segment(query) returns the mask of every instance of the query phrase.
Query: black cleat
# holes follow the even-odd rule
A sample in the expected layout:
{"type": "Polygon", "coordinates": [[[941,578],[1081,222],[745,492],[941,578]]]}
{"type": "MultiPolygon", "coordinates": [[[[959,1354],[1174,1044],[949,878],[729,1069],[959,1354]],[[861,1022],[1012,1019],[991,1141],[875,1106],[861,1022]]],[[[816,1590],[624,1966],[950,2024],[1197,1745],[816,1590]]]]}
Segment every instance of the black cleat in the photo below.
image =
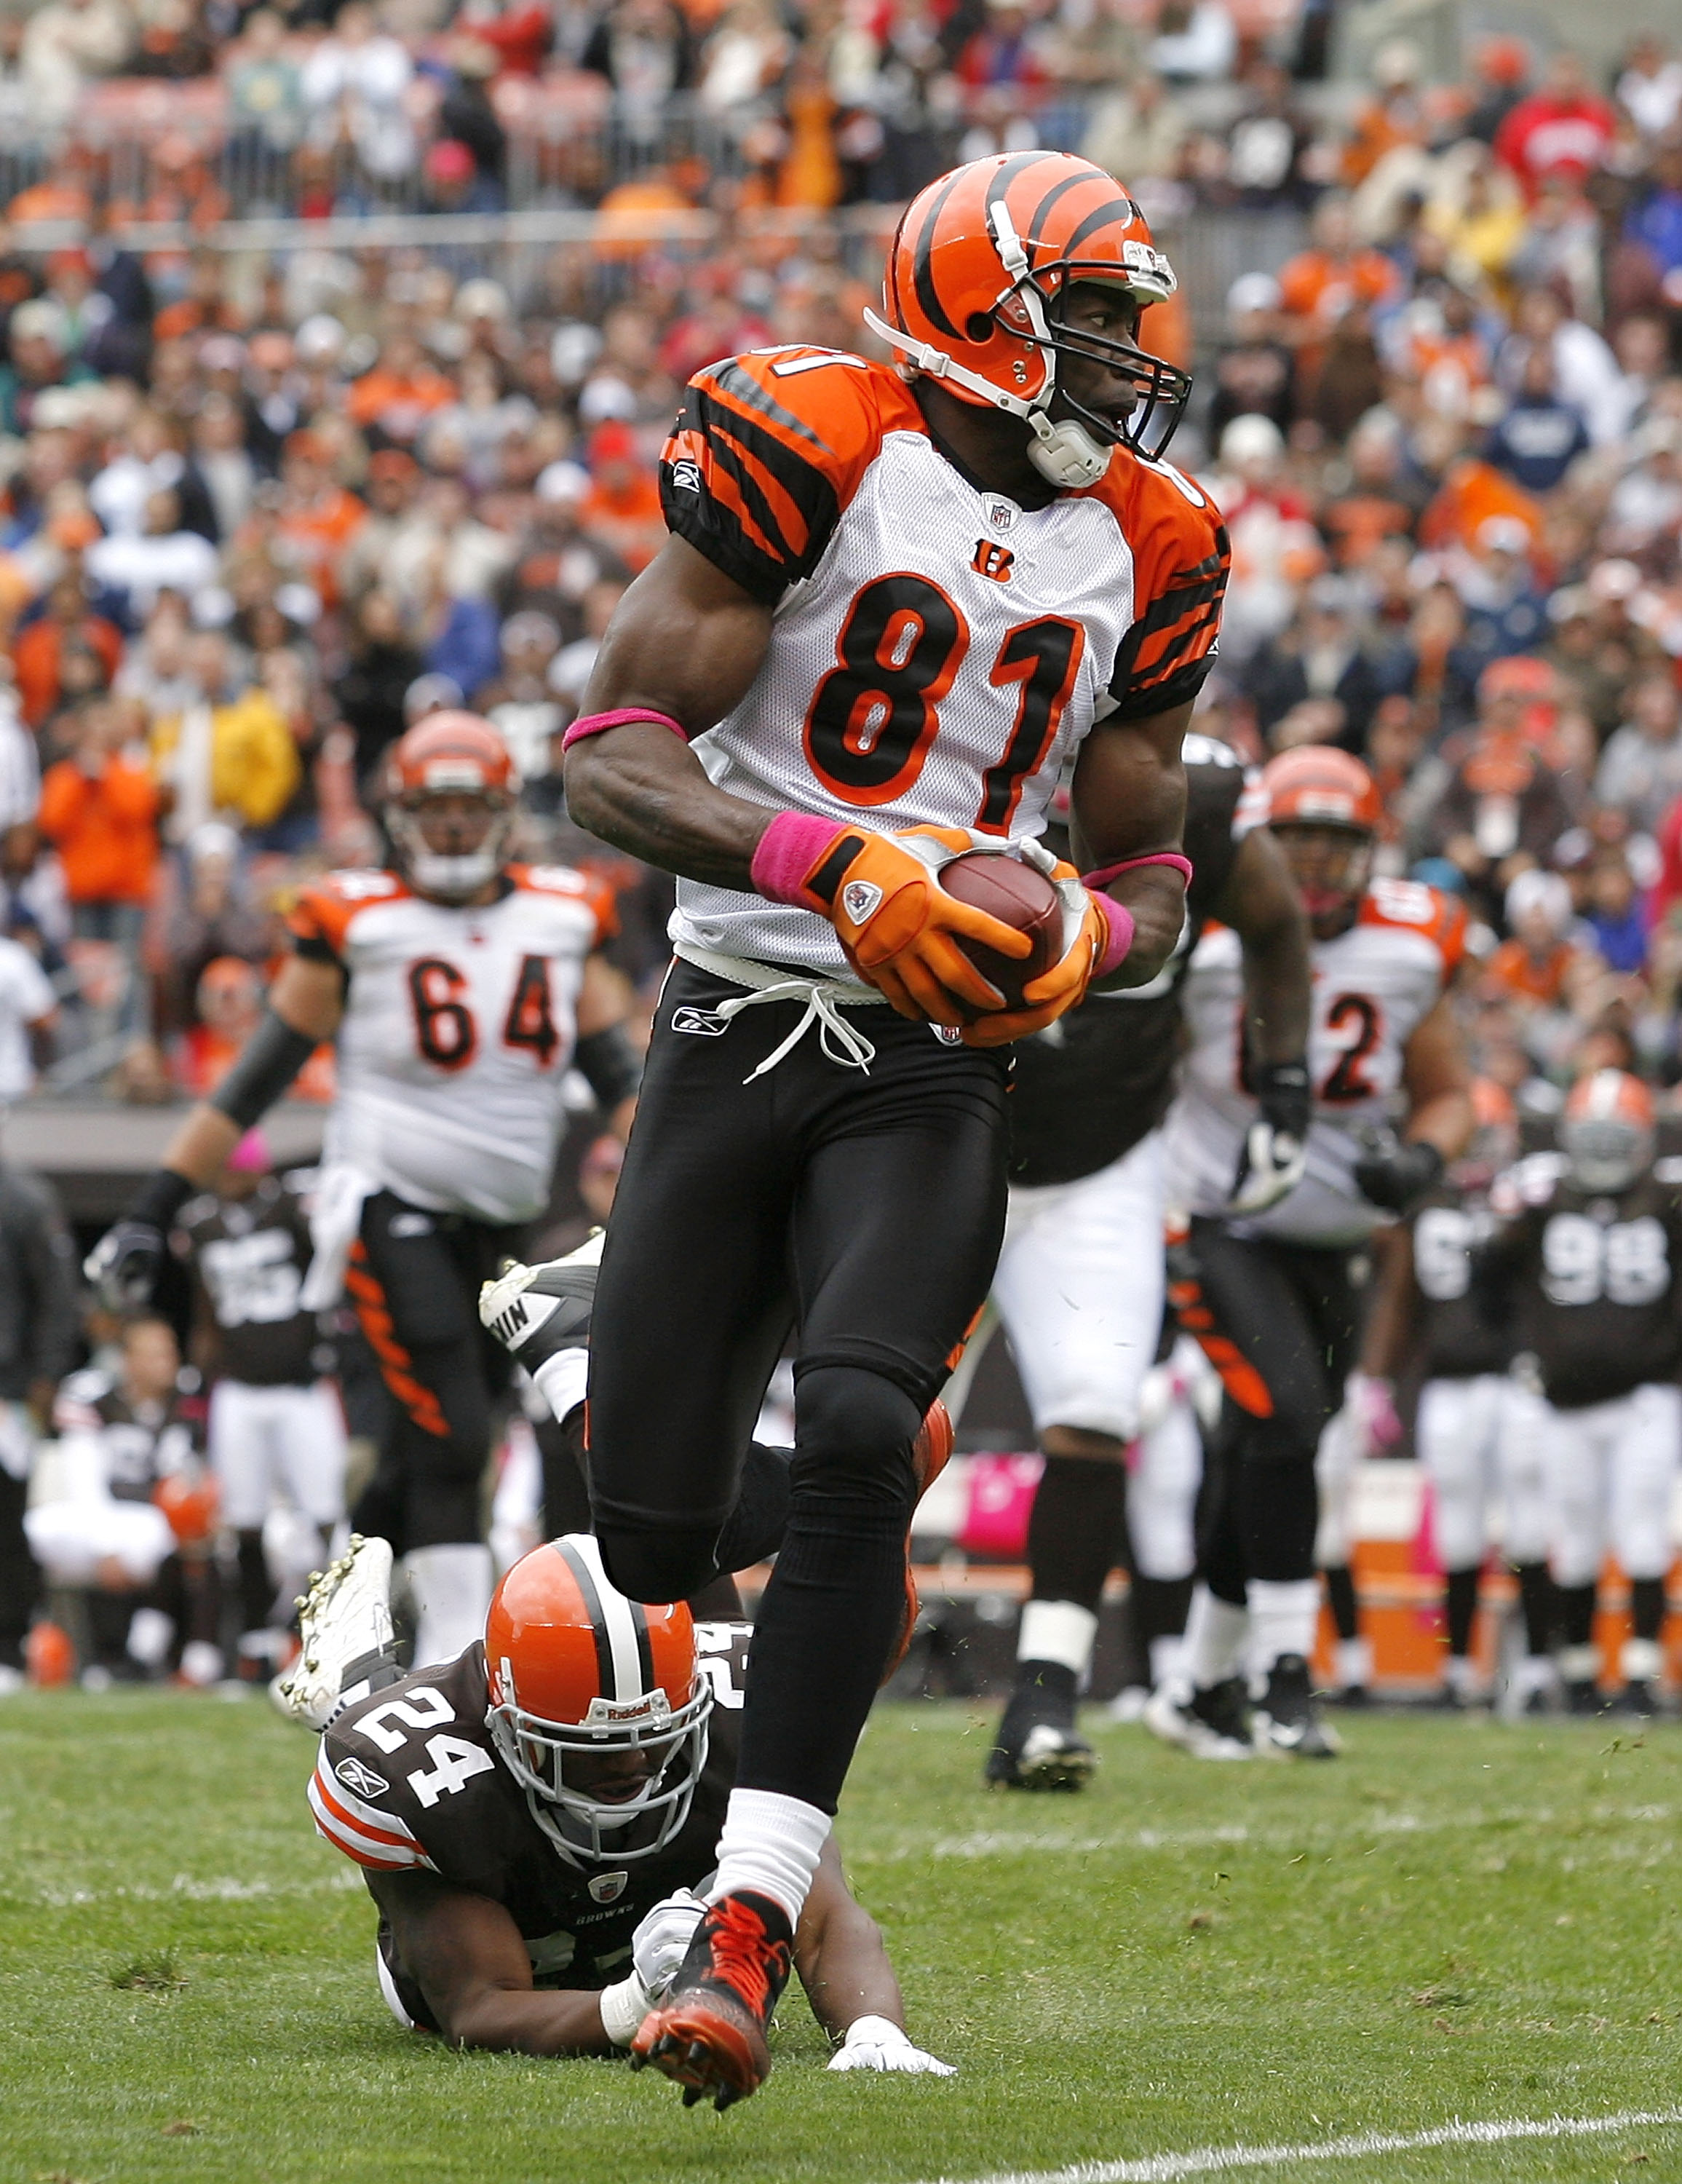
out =
{"type": "Polygon", "coordinates": [[[1631,1680],[1609,1702],[1607,1710],[1620,1716],[1635,1719],[1651,1719],[1659,1713],[1660,1708],[1658,1696],[1651,1683],[1643,1680],[1631,1680]]]}
{"type": "Polygon", "coordinates": [[[1566,1680],[1562,1687],[1567,1714],[1579,1718],[1592,1717],[1603,1711],[1603,1704],[1597,1684],[1593,1679],[1566,1680]]]}
{"type": "Polygon", "coordinates": [[[1232,1676],[1212,1686],[1195,1687],[1185,1696],[1164,1685],[1152,1694],[1142,1715],[1145,1725],[1154,1735],[1199,1758],[1222,1761],[1247,1760],[1254,1756],[1248,1721],[1246,1694],[1242,1677],[1232,1676]]]}
{"type": "Polygon", "coordinates": [[[985,1763],[983,1778],[989,1785],[1032,1791],[1073,1792],[1083,1787],[1096,1767],[1096,1754],[1078,1732],[1072,1673],[1055,1664],[1024,1663],[1024,1674],[1013,1693],[985,1763]],[[1046,1667],[1053,1668],[1051,1679],[1045,1678],[1046,1667]]]}
{"type": "Polygon", "coordinates": [[[564,1350],[588,1347],[594,1293],[604,1236],[599,1231],[572,1253],[560,1259],[529,1266],[511,1259],[502,1262],[497,1279],[482,1285],[477,1313],[482,1324],[528,1373],[564,1350]]]}
{"type": "Polygon", "coordinates": [[[1306,1660],[1301,1655],[1289,1654],[1277,1658],[1270,1670],[1265,1693],[1253,1713],[1251,1734],[1256,1751],[1262,1755],[1323,1759],[1339,1755],[1342,1741],[1321,1720],[1306,1660]]]}

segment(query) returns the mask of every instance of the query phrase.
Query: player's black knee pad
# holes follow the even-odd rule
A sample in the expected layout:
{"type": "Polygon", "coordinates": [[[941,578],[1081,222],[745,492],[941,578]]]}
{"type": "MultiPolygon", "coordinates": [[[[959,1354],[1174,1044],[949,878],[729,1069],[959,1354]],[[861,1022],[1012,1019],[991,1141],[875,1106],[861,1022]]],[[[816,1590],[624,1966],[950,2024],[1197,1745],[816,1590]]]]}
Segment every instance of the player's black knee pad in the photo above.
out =
{"type": "Polygon", "coordinates": [[[717,1574],[715,1549],[719,1527],[643,1529],[598,1518],[596,1534],[604,1569],[611,1583],[628,1598],[644,1603],[664,1603],[689,1598],[717,1574]]]}
{"type": "Polygon", "coordinates": [[[796,1506],[820,1502],[885,1503],[908,1514],[916,1490],[911,1450],[922,1418],[911,1396],[878,1373],[846,1364],[811,1367],[798,1378],[796,1404],[796,1451],[790,1465],[791,1501],[796,1506]]]}

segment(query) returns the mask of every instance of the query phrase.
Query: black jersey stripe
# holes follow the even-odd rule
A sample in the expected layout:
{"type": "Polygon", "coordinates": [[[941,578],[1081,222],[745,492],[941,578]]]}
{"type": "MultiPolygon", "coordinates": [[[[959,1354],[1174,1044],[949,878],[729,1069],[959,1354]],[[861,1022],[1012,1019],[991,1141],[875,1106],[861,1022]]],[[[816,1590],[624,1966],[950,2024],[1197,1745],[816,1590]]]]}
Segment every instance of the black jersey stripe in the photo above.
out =
{"type": "Polygon", "coordinates": [[[958,340],[963,337],[959,328],[950,320],[935,288],[932,266],[932,253],[933,238],[942,211],[965,171],[961,168],[950,176],[939,190],[923,221],[915,248],[913,276],[916,296],[925,315],[936,329],[958,340]]]}
{"type": "Polygon", "coordinates": [[[826,454],[830,452],[825,443],[733,358],[713,368],[708,376],[732,401],[760,412],[785,430],[826,454]]]}
{"type": "Polygon", "coordinates": [[[599,1684],[603,1696],[615,1701],[621,1696],[618,1691],[610,1638],[607,1630],[603,1600],[593,1574],[584,1558],[568,1540],[562,1538],[554,1543],[576,1582],[591,1621],[599,1684]]]}

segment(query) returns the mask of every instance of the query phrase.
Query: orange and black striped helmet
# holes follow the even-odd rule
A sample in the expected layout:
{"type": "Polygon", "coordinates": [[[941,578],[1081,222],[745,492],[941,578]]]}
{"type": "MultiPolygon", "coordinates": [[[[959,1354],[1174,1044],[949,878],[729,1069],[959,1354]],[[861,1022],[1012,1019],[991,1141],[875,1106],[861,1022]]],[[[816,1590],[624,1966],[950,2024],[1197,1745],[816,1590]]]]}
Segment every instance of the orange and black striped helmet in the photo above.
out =
{"type": "Polygon", "coordinates": [[[533,1817],[566,1859],[579,1864],[616,1863],[652,1855],[670,1842],[684,1825],[706,1758],[713,1685],[699,1669],[694,1627],[687,1605],[645,1606],[619,1593],[606,1576],[595,1539],[568,1534],[536,1548],[511,1567],[497,1587],[487,1615],[485,1640],[489,1724],[498,1756],[526,1791],[533,1817]]]}
{"type": "Polygon", "coordinates": [[[1064,300],[1072,284],[1094,281],[1120,288],[1142,306],[1172,295],[1177,279],[1131,194],[1098,165],[1069,154],[1038,151],[989,157],[961,166],[927,187],[908,207],[896,231],[885,269],[883,316],[866,311],[866,320],[903,356],[904,368],[938,377],[961,399],[996,406],[1026,420],[1035,435],[1031,452],[1044,475],[1063,488],[1096,483],[1118,441],[1145,454],[1162,453],[1190,393],[1190,376],[1128,341],[1063,324],[1064,300]],[[1122,423],[1072,399],[1058,383],[1060,358],[1086,356],[1133,381],[1134,406],[1122,423]]]}

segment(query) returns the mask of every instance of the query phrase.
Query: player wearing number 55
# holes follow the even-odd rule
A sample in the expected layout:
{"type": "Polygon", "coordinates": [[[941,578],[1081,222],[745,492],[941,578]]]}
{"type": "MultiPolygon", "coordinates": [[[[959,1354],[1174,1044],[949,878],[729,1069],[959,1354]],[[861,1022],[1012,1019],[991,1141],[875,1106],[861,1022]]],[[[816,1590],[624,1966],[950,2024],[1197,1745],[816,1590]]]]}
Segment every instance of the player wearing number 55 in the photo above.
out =
{"type": "Polygon", "coordinates": [[[492,1587],[492,1563],[481,1531],[479,1485],[490,1451],[493,1401],[507,1379],[507,1357],[479,1327],[476,1294],[547,1202],[567,1072],[576,1062],[623,1134],[628,1127],[638,1067],[623,1029],[624,986],[594,951],[611,928],[611,900],[596,883],[564,868],[527,868],[510,861],[520,781],[504,744],[489,722],[457,711],[427,717],[393,747],[383,777],[381,811],[390,853],[382,868],[337,872],[303,891],[290,917],[293,949],[271,987],[265,1017],[226,1078],[186,1120],[126,1217],[97,1246],[86,1269],[115,1308],[148,1301],[175,1214],[218,1172],[237,1140],[286,1090],[320,1042],[337,1037],[338,1086],[312,1219],[314,1255],[300,1302],[319,1311],[348,1291],[393,1398],[380,1464],[352,1518],[403,1555],[418,1613],[416,1664],[452,1658],[480,1634],[492,1587]]]}
{"type": "MultiPolygon", "coordinates": [[[[904,1544],[915,1490],[914,1438],[989,1286],[1004,1227],[1008,1043],[1048,1026],[1096,982],[1145,984],[1169,958],[1185,913],[1184,729],[1211,663],[1228,555],[1217,511],[1162,455],[1190,382],[1141,343],[1140,318],[1176,281],[1128,191],[1089,162],[1038,151],[971,163],[930,185],[900,220],[872,327],[895,362],[799,345],[723,360],[692,381],[660,466],[670,540],[616,610],[566,745],[565,793],[580,825],[678,876],[675,950],[597,1290],[590,1379],[592,1507],[607,1574],[633,1600],[687,1598],[710,1568],[767,1376],[794,1331],[797,1444],[785,1544],[757,1616],[741,1752],[707,1919],[638,2050],[689,2089],[739,2098],[764,2076],[763,2033],[865,1714],[903,1624],[904,1544]],[[1027,932],[947,889],[945,870],[976,850],[1039,863],[1062,907],[1048,962],[1022,983],[1000,969],[1033,953],[1027,932]],[[1050,802],[1067,769],[1078,871],[1039,850],[1050,802]]],[[[1022,874],[989,894],[1002,908],[1044,884],[1022,874]]]]}

